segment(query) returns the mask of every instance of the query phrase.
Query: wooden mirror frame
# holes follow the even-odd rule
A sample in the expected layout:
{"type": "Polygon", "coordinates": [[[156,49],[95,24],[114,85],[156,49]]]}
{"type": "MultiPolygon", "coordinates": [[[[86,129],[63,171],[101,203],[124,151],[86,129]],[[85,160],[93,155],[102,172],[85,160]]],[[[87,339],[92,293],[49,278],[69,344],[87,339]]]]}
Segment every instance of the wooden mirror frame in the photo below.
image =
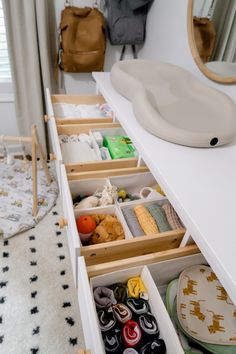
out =
{"type": "Polygon", "coordinates": [[[209,79],[219,83],[226,84],[232,84],[236,83],[236,76],[227,77],[223,77],[215,73],[206,67],[206,66],[202,61],[200,57],[199,53],[197,49],[194,37],[193,18],[193,4],[194,0],[188,0],[187,27],[189,45],[192,53],[193,58],[201,72],[209,79]]]}

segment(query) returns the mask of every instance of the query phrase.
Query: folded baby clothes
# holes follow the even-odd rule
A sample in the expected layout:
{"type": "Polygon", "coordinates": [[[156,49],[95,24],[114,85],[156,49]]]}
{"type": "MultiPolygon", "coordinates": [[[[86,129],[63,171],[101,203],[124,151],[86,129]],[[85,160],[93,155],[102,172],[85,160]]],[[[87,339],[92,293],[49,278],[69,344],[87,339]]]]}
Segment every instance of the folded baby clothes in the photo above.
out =
{"type": "Polygon", "coordinates": [[[142,236],[144,235],[144,231],[143,231],[137,218],[134,211],[131,207],[123,207],[122,210],[124,216],[130,230],[133,236],[142,236]]]}
{"type": "Polygon", "coordinates": [[[142,334],[141,330],[138,323],[132,320],[130,320],[126,322],[122,330],[122,335],[125,346],[130,347],[134,347],[138,345],[141,340],[142,334]]]}
{"type": "Polygon", "coordinates": [[[120,304],[113,305],[113,308],[114,314],[117,320],[122,323],[126,323],[132,317],[132,313],[131,311],[126,305],[119,303],[120,304]]]}
{"type": "Polygon", "coordinates": [[[133,348],[128,348],[124,350],[123,353],[124,354],[140,354],[133,348]]]}
{"type": "Polygon", "coordinates": [[[166,352],[166,346],[164,340],[160,339],[155,339],[147,343],[143,346],[142,346],[140,350],[140,354],[165,354],[166,352]]]}
{"type": "Polygon", "coordinates": [[[123,347],[121,332],[121,329],[117,328],[113,328],[112,331],[103,333],[103,340],[106,354],[118,354],[122,353],[123,347]]]}
{"type": "Polygon", "coordinates": [[[135,316],[140,316],[140,315],[148,313],[150,310],[149,305],[147,301],[143,299],[129,298],[127,298],[126,303],[126,304],[130,309],[135,316]]]}
{"type": "Polygon", "coordinates": [[[159,204],[152,204],[146,207],[156,222],[159,230],[161,232],[171,231],[171,228],[167,220],[165,213],[159,204]]]}
{"type": "Polygon", "coordinates": [[[142,277],[133,277],[128,280],[127,285],[128,291],[128,295],[129,297],[140,298],[147,300],[148,298],[148,296],[147,291],[141,278],[142,277]]]}
{"type": "Polygon", "coordinates": [[[99,310],[97,314],[101,331],[105,332],[110,330],[114,327],[116,323],[116,319],[114,315],[113,309],[111,307],[107,309],[103,309],[99,310]]]}
{"type": "Polygon", "coordinates": [[[134,207],[134,211],[141,227],[146,235],[151,234],[155,234],[159,232],[159,230],[155,221],[147,209],[142,205],[138,205],[134,207]]]}
{"type": "Polygon", "coordinates": [[[110,289],[113,291],[115,299],[118,301],[116,302],[124,302],[127,297],[127,287],[122,283],[115,283],[110,286],[110,289]]]}
{"type": "Polygon", "coordinates": [[[170,203],[167,203],[162,206],[162,207],[165,212],[167,220],[169,224],[173,230],[177,229],[181,229],[184,228],[184,227],[179,217],[170,203]]]}
{"type": "Polygon", "coordinates": [[[150,313],[148,313],[141,315],[139,318],[139,323],[140,327],[145,335],[151,336],[155,335],[157,339],[159,335],[159,330],[157,322],[155,317],[150,313]]]}
{"type": "Polygon", "coordinates": [[[115,300],[114,294],[112,290],[106,287],[97,287],[94,291],[94,297],[95,303],[97,308],[100,309],[108,308],[117,303],[116,298],[115,300]]]}

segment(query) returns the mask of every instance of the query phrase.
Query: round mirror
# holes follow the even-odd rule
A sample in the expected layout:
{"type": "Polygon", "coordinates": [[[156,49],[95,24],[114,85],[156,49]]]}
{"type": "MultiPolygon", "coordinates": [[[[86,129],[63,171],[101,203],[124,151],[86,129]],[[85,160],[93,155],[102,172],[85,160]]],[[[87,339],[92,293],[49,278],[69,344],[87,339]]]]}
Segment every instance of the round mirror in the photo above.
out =
{"type": "Polygon", "coordinates": [[[188,32],[189,42],[193,57],[199,68],[208,78],[217,82],[228,84],[232,83],[236,83],[236,0],[189,0],[188,7],[188,32]]]}

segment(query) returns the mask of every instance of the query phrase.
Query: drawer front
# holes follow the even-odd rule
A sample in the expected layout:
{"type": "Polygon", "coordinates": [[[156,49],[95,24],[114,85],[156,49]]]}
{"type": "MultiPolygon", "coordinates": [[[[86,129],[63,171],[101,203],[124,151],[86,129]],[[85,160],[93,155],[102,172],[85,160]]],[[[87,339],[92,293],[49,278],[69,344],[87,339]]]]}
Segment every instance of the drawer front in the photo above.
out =
{"type": "Polygon", "coordinates": [[[99,170],[92,171],[76,172],[67,173],[67,176],[68,180],[75,180],[88,179],[101,178],[105,178],[111,176],[120,176],[134,174],[140,173],[147,172],[149,171],[148,167],[144,166],[139,166],[141,167],[131,167],[119,168],[99,170]]]}
{"type": "Polygon", "coordinates": [[[118,123],[106,123],[108,122],[102,123],[87,123],[89,122],[82,124],[58,124],[58,122],[55,123],[57,123],[57,127],[58,135],[71,135],[75,134],[86,133],[88,134],[91,129],[95,129],[114,128],[120,128],[120,124],[118,123]]]}
{"type": "Polygon", "coordinates": [[[66,173],[64,165],[61,165],[61,184],[62,190],[61,197],[62,195],[63,216],[63,220],[65,224],[65,228],[67,236],[69,249],[72,268],[75,285],[77,288],[77,278],[78,280],[77,273],[77,258],[80,254],[80,243],[75,220],[73,208],[71,201],[71,196],[67,180],[66,173]]]}
{"type": "MultiPolygon", "coordinates": [[[[78,281],[80,285],[80,289],[78,289],[78,296],[84,333],[85,339],[86,349],[91,350],[91,354],[100,354],[105,353],[102,340],[101,333],[99,328],[95,305],[93,300],[92,287],[102,286],[107,286],[113,283],[126,281],[130,277],[140,274],[148,291],[149,297],[149,303],[153,313],[156,317],[160,329],[161,337],[165,340],[167,348],[167,354],[185,354],[179,340],[161,297],[161,293],[158,289],[164,284],[166,285],[170,278],[173,279],[186,267],[196,264],[207,263],[201,254],[186,256],[179,258],[174,257],[170,260],[153,263],[148,267],[138,265],[134,268],[128,268],[124,265],[117,271],[104,273],[102,276],[92,277],[90,285],[83,257],[79,257],[78,264],[78,281]],[[159,280],[158,274],[159,270],[162,272],[159,280]]],[[[189,254],[186,250],[185,254],[189,254]]]]}

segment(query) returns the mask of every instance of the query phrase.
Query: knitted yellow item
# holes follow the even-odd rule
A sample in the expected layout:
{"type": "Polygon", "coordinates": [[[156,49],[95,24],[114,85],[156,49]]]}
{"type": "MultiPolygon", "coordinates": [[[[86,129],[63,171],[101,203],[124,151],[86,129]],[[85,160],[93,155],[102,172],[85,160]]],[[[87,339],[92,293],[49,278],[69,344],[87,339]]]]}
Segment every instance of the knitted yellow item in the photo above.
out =
{"type": "Polygon", "coordinates": [[[146,208],[142,205],[138,205],[134,207],[134,211],[139,222],[143,230],[146,235],[151,234],[159,233],[159,230],[156,223],[154,219],[146,208]]]}
{"type": "Polygon", "coordinates": [[[127,283],[128,293],[128,297],[132,297],[137,298],[141,297],[142,298],[147,299],[147,290],[145,287],[141,278],[142,277],[136,277],[130,278],[127,283]]]}

